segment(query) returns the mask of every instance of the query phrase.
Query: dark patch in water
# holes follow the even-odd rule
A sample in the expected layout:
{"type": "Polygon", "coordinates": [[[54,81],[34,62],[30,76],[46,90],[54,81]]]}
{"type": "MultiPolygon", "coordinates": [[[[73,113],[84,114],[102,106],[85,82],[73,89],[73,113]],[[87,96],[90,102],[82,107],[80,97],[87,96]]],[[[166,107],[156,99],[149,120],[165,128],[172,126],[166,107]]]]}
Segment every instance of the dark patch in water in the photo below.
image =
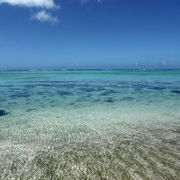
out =
{"type": "Polygon", "coordinates": [[[149,87],[149,89],[156,90],[163,90],[167,88],[163,87],[149,87]]]}
{"type": "Polygon", "coordinates": [[[135,99],[132,97],[124,97],[120,100],[131,101],[135,99]]]}
{"type": "Polygon", "coordinates": [[[4,116],[6,112],[5,110],[0,110],[0,116],[4,116]]]}
{"type": "Polygon", "coordinates": [[[74,88],[75,86],[75,84],[60,84],[57,86],[61,87],[68,88],[74,88]]]}
{"type": "Polygon", "coordinates": [[[36,87],[36,85],[32,85],[28,84],[30,85],[25,85],[25,88],[29,88],[27,89],[32,88],[36,87]]]}
{"type": "Polygon", "coordinates": [[[45,95],[47,93],[43,92],[38,92],[37,95],[45,95]]]}
{"type": "Polygon", "coordinates": [[[113,103],[114,101],[114,99],[110,98],[107,99],[103,102],[113,103]]]}
{"type": "Polygon", "coordinates": [[[3,102],[7,100],[8,99],[2,98],[0,98],[0,102],[3,102]]]}
{"type": "Polygon", "coordinates": [[[176,94],[180,94],[180,90],[172,90],[171,92],[176,94]]]}
{"type": "Polygon", "coordinates": [[[60,96],[72,95],[72,93],[67,91],[57,91],[57,94],[62,95],[60,96]]]}
{"type": "Polygon", "coordinates": [[[92,92],[96,90],[93,88],[82,88],[79,90],[87,92],[92,92]]]}
{"type": "Polygon", "coordinates": [[[98,85],[100,86],[97,85],[93,85],[94,89],[97,91],[101,91],[105,90],[103,91],[108,90],[103,87],[105,86],[98,85]]]}
{"type": "Polygon", "coordinates": [[[27,98],[31,96],[30,94],[24,93],[18,93],[16,94],[10,95],[9,97],[14,99],[19,98],[27,98]]]}
{"type": "Polygon", "coordinates": [[[71,103],[68,105],[74,105],[76,103],[71,103]]]}
{"type": "Polygon", "coordinates": [[[126,89],[132,87],[129,85],[122,85],[118,87],[121,89],[126,89]]]}
{"type": "Polygon", "coordinates": [[[30,112],[35,110],[37,109],[27,109],[26,112],[30,112]]]}
{"type": "Polygon", "coordinates": [[[0,110],[0,116],[4,116],[10,114],[4,110],[0,110]]]}
{"type": "Polygon", "coordinates": [[[146,88],[150,87],[148,86],[150,85],[142,84],[141,84],[134,85],[138,88],[142,88],[140,89],[146,88]]]}
{"type": "Polygon", "coordinates": [[[19,91],[21,89],[19,88],[14,88],[14,87],[10,89],[11,92],[15,91],[19,91]]]}
{"type": "Polygon", "coordinates": [[[0,87],[7,88],[11,88],[15,86],[11,85],[0,85],[0,87]]]}

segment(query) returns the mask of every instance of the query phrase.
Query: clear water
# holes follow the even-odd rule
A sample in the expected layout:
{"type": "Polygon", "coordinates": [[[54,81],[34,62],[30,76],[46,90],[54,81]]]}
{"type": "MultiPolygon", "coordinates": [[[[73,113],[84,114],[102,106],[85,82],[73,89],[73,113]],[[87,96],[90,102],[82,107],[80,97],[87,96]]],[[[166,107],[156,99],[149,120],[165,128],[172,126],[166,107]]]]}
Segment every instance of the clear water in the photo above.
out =
{"type": "Polygon", "coordinates": [[[6,180],[13,179],[44,180],[75,179],[138,179],[136,180],[147,179],[157,180],[165,179],[176,180],[180,179],[180,71],[160,71],[106,70],[88,71],[82,70],[80,71],[8,71],[0,72],[0,109],[5,109],[9,114],[0,117],[0,179],[6,180]]]}

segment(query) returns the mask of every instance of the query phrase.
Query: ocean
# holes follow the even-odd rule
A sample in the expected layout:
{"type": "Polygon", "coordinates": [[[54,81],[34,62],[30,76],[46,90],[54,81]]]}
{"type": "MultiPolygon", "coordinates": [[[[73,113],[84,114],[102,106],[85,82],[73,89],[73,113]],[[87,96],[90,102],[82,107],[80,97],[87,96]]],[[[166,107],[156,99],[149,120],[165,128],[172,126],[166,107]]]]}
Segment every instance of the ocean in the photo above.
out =
{"type": "Polygon", "coordinates": [[[87,179],[150,180],[180,180],[180,70],[64,70],[60,71],[0,71],[0,108],[8,112],[0,117],[0,179],[5,180],[49,180],[72,179],[87,179]]]}

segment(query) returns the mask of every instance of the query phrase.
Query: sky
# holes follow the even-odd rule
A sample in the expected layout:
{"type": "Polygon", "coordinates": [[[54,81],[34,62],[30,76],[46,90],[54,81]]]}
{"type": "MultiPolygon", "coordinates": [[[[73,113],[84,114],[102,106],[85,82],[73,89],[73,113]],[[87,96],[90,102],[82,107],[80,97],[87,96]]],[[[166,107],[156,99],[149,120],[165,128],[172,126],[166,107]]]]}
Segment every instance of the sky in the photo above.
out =
{"type": "Polygon", "coordinates": [[[159,66],[166,67],[180,67],[180,0],[0,0],[0,69],[6,68],[12,69],[17,68],[98,68],[114,68],[133,67],[150,66],[155,67],[159,66]]]}

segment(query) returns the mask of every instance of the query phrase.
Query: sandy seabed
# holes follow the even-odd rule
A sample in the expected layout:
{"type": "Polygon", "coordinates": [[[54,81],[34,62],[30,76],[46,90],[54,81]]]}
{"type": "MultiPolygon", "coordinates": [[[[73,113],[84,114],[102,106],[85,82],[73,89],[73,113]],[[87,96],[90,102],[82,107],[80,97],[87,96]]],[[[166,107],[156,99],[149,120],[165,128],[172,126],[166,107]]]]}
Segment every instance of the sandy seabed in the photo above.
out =
{"type": "Polygon", "coordinates": [[[169,110],[161,108],[152,107],[147,105],[138,106],[134,105],[118,106],[100,106],[69,108],[58,108],[54,107],[46,109],[33,110],[28,113],[23,113],[17,110],[10,115],[0,117],[0,179],[5,180],[50,180],[73,179],[102,179],[135,180],[180,180],[180,111],[176,110],[169,110]]]}

